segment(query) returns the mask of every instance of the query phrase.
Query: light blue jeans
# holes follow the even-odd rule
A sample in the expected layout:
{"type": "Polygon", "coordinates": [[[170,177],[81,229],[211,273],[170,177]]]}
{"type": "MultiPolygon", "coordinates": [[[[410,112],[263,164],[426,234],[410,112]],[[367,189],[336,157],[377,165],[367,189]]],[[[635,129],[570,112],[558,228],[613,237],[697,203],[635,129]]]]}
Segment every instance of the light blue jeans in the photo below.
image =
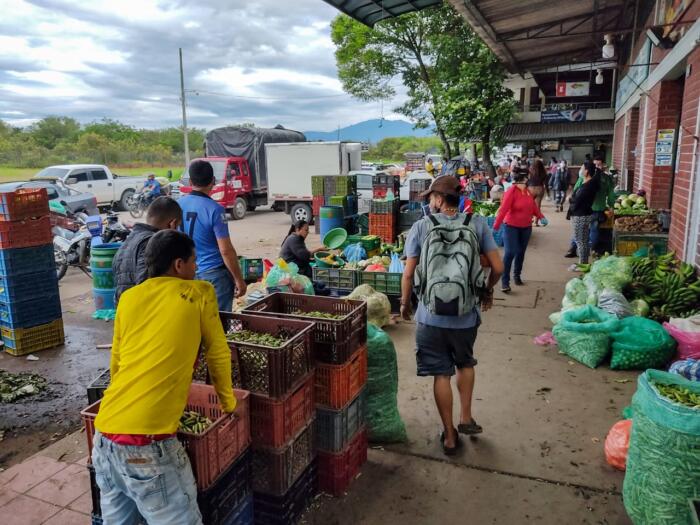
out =
{"type": "Polygon", "coordinates": [[[149,525],[202,525],[202,519],[197,502],[197,490],[189,459],[184,449],[175,437],[143,446],[128,446],[116,444],[96,432],[92,454],[92,461],[101,496],[100,501],[104,525],[131,525],[139,523],[139,513],[149,525]]]}
{"type": "Polygon", "coordinates": [[[232,277],[225,265],[224,267],[208,270],[201,272],[197,272],[196,279],[208,281],[214,286],[217,298],[219,310],[229,312],[231,311],[235,292],[235,285],[232,277]]]}

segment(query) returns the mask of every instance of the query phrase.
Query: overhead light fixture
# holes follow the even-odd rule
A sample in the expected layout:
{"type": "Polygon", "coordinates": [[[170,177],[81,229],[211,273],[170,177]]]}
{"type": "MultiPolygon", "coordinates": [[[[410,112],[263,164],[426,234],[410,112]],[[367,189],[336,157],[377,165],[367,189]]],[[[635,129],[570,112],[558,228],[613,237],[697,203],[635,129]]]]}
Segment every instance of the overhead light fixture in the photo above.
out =
{"type": "Polygon", "coordinates": [[[614,58],[615,54],[615,47],[613,43],[614,39],[613,34],[607,34],[604,36],[605,44],[602,49],[602,58],[607,59],[614,58]]]}
{"type": "Polygon", "coordinates": [[[602,71],[602,69],[597,69],[597,74],[595,78],[595,84],[600,85],[601,85],[604,83],[604,79],[602,71]]]}

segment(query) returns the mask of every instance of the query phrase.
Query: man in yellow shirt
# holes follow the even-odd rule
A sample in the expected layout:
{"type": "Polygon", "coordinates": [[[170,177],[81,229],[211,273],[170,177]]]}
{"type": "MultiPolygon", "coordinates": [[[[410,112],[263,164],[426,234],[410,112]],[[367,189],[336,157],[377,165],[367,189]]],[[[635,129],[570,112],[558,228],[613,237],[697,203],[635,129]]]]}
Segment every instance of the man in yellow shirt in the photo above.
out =
{"type": "Polygon", "coordinates": [[[111,383],[104,395],[95,423],[96,430],[92,459],[101,496],[102,517],[105,525],[137,523],[139,513],[150,524],[201,524],[195,481],[186,453],[176,437],[180,417],[184,410],[200,343],[204,343],[209,372],[224,411],[232,413],[236,404],[231,383],[231,356],[219,317],[215,290],[209,282],[193,280],[196,270],[194,243],[186,234],[173,230],[164,230],[154,234],[147,246],[145,255],[150,278],[123,293],[119,302],[115,322],[111,361],[111,383]]]}

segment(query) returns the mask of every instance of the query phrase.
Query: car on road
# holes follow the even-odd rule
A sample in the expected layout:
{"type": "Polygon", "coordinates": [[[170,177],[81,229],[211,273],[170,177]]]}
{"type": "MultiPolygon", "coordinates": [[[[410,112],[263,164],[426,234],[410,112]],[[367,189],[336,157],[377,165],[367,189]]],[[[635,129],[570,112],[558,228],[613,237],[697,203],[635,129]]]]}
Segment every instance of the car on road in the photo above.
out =
{"type": "Polygon", "coordinates": [[[78,191],[92,193],[96,197],[98,206],[109,206],[116,201],[126,211],[128,201],[134,193],[143,187],[145,178],[135,177],[121,177],[112,173],[107,166],[94,164],[75,164],[73,165],[58,165],[45,168],[32,177],[32,180],[39,180],[60,181],[65,185],[78,191]]]}
{"type": "Polygon", "coordinates": [[[58,181],[44,180],[32,180],[34,181],[13,182],[0,184],[0,192],[11,192],[21,188],[46,188],[49,200],[56,200],[60,202],[72,213],[82,212],[88,215],[98,215],[97,199],[93,194],[85,192],[81,192],[69,187],[58,181]]]}

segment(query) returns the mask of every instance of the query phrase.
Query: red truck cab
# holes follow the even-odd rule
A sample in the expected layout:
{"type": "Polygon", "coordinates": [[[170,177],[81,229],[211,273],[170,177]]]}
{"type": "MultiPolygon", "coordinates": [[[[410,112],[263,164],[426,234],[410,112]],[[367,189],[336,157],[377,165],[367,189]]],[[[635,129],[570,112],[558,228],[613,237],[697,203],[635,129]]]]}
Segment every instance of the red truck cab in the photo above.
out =
{"type": "MultiPolygon", "coordinates": [[[[242,219],[248,210],[253,210],[255,206],[252,197],[253,185],[249,166],[247,160],[242,157],[208,157],[194,160],[205,160],[212,165],[216,182],[209,196],[229,211],[233,219],[238,220],[242,219]]],[[[183,173],[180,182],[180,193],[189,194],[192,188],[188,170],[183,173]]]]}

